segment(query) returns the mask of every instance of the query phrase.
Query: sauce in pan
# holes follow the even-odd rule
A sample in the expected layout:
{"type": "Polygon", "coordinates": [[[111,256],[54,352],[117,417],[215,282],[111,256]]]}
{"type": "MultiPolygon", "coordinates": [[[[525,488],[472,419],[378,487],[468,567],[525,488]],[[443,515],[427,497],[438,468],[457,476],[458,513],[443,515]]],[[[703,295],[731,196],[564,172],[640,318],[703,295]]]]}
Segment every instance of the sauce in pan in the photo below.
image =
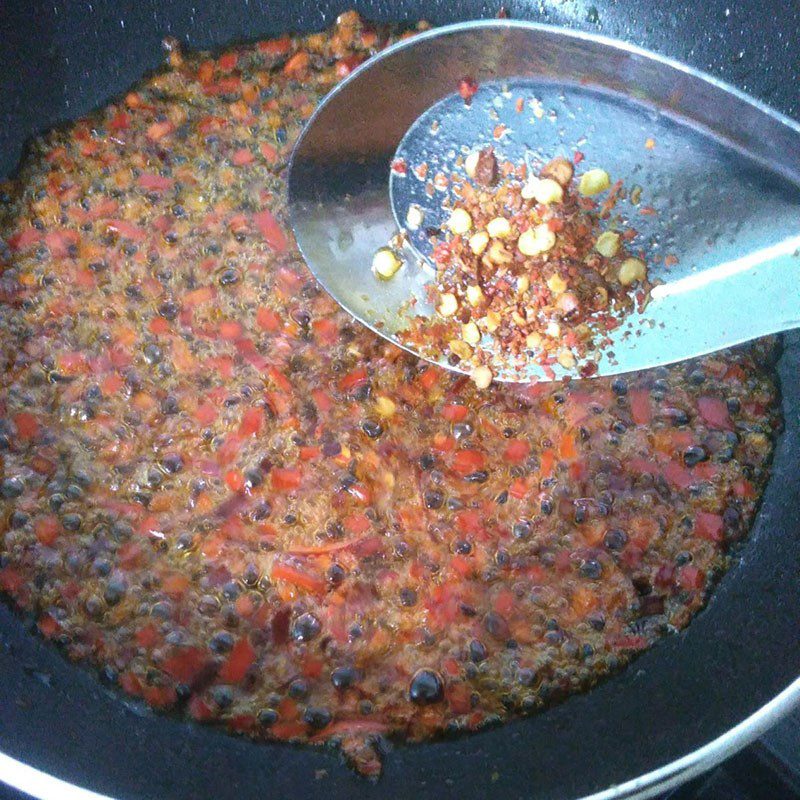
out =
{"type": "Polygon", "coordinates": [[[658,639],[689,622],[727,562],[727,543],[746,534],[765,479],[778,414],[768,343],[626,378],[478,390],[471,380],[428,366],[355,324],[315,284],[293,244],[285,218],[284,171],[292,143],[322,94],[390,38],[347,13],[330,32],[298,38],[280,37],[212,56],[170,51],[168,67],[107,108],[41,138],[2,197],[0,435],[0,586],[72,659],[90,661],[126,692],[151,704],[256,737],[317,743],[337,740],[361,773],[378,775],[377,741],[384,735],[420,740],[442,731],[476,730],[588,687],[658,639]]]}

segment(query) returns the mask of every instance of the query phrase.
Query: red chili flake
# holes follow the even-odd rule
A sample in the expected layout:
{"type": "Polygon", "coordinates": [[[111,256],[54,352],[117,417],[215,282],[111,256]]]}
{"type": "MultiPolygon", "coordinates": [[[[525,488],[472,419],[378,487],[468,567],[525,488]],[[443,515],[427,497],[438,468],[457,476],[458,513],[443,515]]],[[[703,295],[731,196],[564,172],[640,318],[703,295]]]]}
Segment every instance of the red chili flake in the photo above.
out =
{"type": "Polygon", "coordinates": [[[531,450],[531,446],[527,441],[519,439],[511,439],[505,447],[504,459],[514,464],[519,464],[524,462],[530,454],[531,450]]]}
{"type": "Polygon", "coordinates": [[[442,415],[445,420],[452,422],[459,422],[464,420],[469,414],[469,410],[466,406],[455,404],[444,405],[442,411],[442,415]]]}
{"type": "Polygon", "coordinates": [[[127,693],[134,696],[140,696],[142,691],[142,686],[141,682],[137,676],[130,672],[120,673],[119,680],[120,687],[127,693]]]}
{"type": "Polygon", "coordinates": [[[149,126],[146,132],[147,137],[153,141],[158,141],[173,132],[175,129],[174,125],[169,121],[164,121],[162,122],[156,122],[149,126]]]}
{"type": "Polygon", "coordinates": [[[48,232],[45,236],[45,243],[48,247],[53,258],[66,258],[70,253],[70,247],[78,244],[80,240],[79,232],[69,229],[59,229],[48,232]]]}
{"type": "Polygon", "coordinates": [[[298,51],[289,58],[284,65],[283,70],[284,75],[294,78],[300,78],[308,69],[310,61],[310,57],[308,53],[304,51],[298,51]]]}
{"type": "Polygon", "coordinates": [[[580,163],[584,160],[585,156],[583,152],[576,150],[573,155],[573,161],[576,165],[580,163]]]}
{"type": "Polygon", "coordinates": [[[271,469],[270,478],[272,488],[278,491],[291,491],[300,487],[302,480],[302,474],[301,470],[294,468],[276,468],[271,469]]]}
{"type": "Polygon", "coordinates": [[[363,61],[363,56],[354,54],[350,56],[343,58],[336,62],[336,73],[338,78],[344,78],[351,74],[363,61]]]}
{"type": "Polygon", "coordinates": [[[327,587],[325,579],[321,576],[299,568],[285,562],[277,561],[272,565],[271,575],[272,579],[278,581],[282,581],[314,593],[320,594],[324,593],[327,587]]]}
{"type": "Polygon", "coordinates": [[[678,573],[677,582],[680,588],[698,590],[704,588],[705,584],[705,573],[700,569],[692,565],[685,565],[679,569],[678,573]]]}
{"type": "Polygon", "coordinates": [[[261,428],[264,417],[263,410],[256,407],[250,407],[244,410],[239,429],[239,435],[244,437],[258,434],[261,428]]]}
{"type": "Polygon", "coordinates": [[[348,392],[364,384],[368,381],[368,373],[365,367],[359,367],[344,375],[339,381],[339,389],[343,392],[348,392]]]}
{"type": "Polygon", "coordinates": [[[147,191],[152,191],[156,192],[167,191],[173,188],[174,184],[174,179],[168,178],[151,173],[144,173],[136,180],[139,186],[147,191]]]}
{"type": "Polygon", "coordinates": [[[256,654],[254,649],[246,637],[243,637],[235,643],[226,661],[222,666],[218,675],[218,679],[223,683],[234,684],[238,683],[244,679],[248,671],[255,661],[256,654]]]}
{"type": "Polygon", "coordinates": [[[670,485],[682,490],[686,489],[695,482],[691,473],[681,464],[675,461],[669,461],[663,468],[663,473],[664,477],[670,485]]]}
{"type": "Polygon", "coordinates": [[[230,341],[234,341],[240,338],[243,333],[243,327],[239,322],[232,320],[227,320],[219,323],[219,334],[222,339],[230,341]]]}
{"type": "Polygon", "coordinates": [[[17,570],[11,567],[5,567],[0,570],[0,589],[13,594],[17,594],[22,590],[25,585],[26,581],[25,577],[17,570]]]}
{"type": "Polygon", "coordinates": [[[41,240],[42,236],[40,232],[34,228],[30,227],[12,236],[8,240],[8,245],[12,251],[22,251],[36,244],[41,240]]]}
{"type": "Polygon", "coordinates": [[[245,166],[255,162],[255,157],[249,149],[245,148],[240,148],[234,152],[231,158],[233,165],[238,166],[245,166]]]}
{"type": "Polygon", "coordinates": [[[128,114],[122,111],[118,111],[108,122],[108,128],[113,131],[119,131],[127,129],[130,124],[130,118],[128,114]]]}
{"type": "Polygon", "coordinates": [[[117,219],[111,219],[106,224],[108,230],[121,236],[136,241],[143,241],[147,236],[146,231],[142,228],[125,220],[117,219]]]}
{"type": "Polygon", "coordinates": [[[264,158],[268,163],[273,164],[278,161],[278,151],[274,146],[266,142],[262,142],[259,146],[259,150],[264,158]]]}
{"type": "Polygon", "coordinates": [[[714,542],[720,542],[724,540],[723,525],[723,517],[720,515],[702,511],[698,511],[695,520],[695,532],[700,538],[707,539],[714,542]]]}
{"type": "Polygon", "coordinates": [[[253,220],[257,228],[273,251],[277,253],[282,253],[288,249],[288,241],[285,232],[272,213],[268,209],[265,209],[253,215],[253,220]]]}
{"type": "Polygon", "coordinates": [[[238,60],[238,54],[235,52],[229,52],[224,54],[218,59],[217,64],[220,70],[228,72],[232,70],[236,67],[238,60]]]}
{"type": "Polygon", "coordinates": [[[193,719],[199,722],[206,722],[214,719],[215,713],[210,705],[199,695],[192,695],[189,700],[187,708],[190,715],[193,719]]]}
{"type": "Polygon", "coordinates": [[[407,166],[406,161],[402,158],[397,158],[392,161],[391,166],[391,171],[395,174],[399,176],[406,176],[407,172],[407,166]]]}
{"type": "Polygon", "coordinates": [[[233,469],[226,472],[225,477],[225,483],[232,492],[239,492],[243,490],[245,483],[244,476],[241,470],[233,469]]]}
{"type": "Polygon", "coordinates": [[[257,44],[257,48],[261,52],[271,56],[281,56],[287,54],[292,48],[292,39],[288,36],[283,36],[278,38],[262,41],[257,44]]]}
{"type": "Polygon", "coordinates": [[[204,668],[208,660],[205,651],[195,647],[177,648],[171,656],[164,661],[161,668],[168,675],[180,683],[191,684],[204,668]]]}
{"type": "Polygon", "coordinates": [[[483,469],[485,465],[485,455],[480,451],[472,449],[465,449],[457,452],[455,455],[452,466],[453,471],[462,476],[468,475],[472,473],[483,469]]]}
{"type": "Polygon", "coordinates": [[[651,421],[652,415],[649,392],[645,389],[636,389],[630,391],[628,395],[630,404],[632,417],[635,424],[640,425],[647,425],[651,421]]]}
{"type": "Polygon", "coordinates": [[[458,92],[461,97],[467,104],[471,103],[472,99],[478,91],[478,84],[472,77],[465,77],[460,79],[458,85],[458,92]]]}
{"type": "Polygon", "coordinates": [[[312,460],[319,457],[321,454],[321,448],[317,446],[302,446],[298,448],[298,455],[301,460],[305,461],[312,460]]]}
{"type": "Polygon", "coordinates": [[[33,439],[39,434],[39,424],[37,418],[31,412],[19,412],[13,416],[13,421],[16,427],[17,433],[17,437],[21,440],[25,441],[33,439]]]}
{"type": "Polygon", "coordinates": [[[725,430],[732,430],[732,424],[725,401],[715,397],[710,397],[706,396],[698,399],[698,408],[700,415],[707,424],[713,428],[725,430]]]}

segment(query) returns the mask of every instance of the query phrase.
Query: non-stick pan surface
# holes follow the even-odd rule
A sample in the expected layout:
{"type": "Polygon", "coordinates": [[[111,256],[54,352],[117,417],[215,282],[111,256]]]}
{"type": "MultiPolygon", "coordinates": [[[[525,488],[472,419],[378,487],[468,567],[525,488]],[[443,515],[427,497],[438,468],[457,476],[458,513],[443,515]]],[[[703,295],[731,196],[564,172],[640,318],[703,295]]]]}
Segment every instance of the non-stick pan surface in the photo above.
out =
{"type": "MultiPolygon", "coordinates": [[[[117,798],[248,800],[252,798],[440,798],[444,797],[575,798],[610,789],[690,755],[691,764],[705,765],[758,734],[763,726],[800,700],[799,683],[764,712],[758,712],[800,676],[800,379],[800,337],[788,336],[780,365],[786,423],[758,520],[738,565],[725,576],[707,609],[681,634],[664,640],[617,677],[542,714],[478,735],[419,746],[400,747],[387,756],[383,779],[375,786],[349,772],[333,753],[274,745],[256,745],[218,731],[160,716],[125,702],[101,685],[93,673],[67,663],[54,648],[38,640],[8,608],[0,605],[0,752],[78,785],[117,798]],[[761,714],[731,736],[728,732],[756,712],[761,714]],[[698,753],[698,749],[726,734],[726,740],[698,753]]],[[[54,0],[44,3],[7,1],[0,6],[0,173],[14,168],[24,138],[55,122],[81,114],[127,86],[160,60],[159,41],[168,33],[200,48],[260,37],[288,29],[319,29],[350,4],[376,20],[427,18],[440,23],[495,14],[498,8],[477,2],[438,3],[406,2],[303,3],[236,0],[227,3],[54,0]]],[[[511,3],[511,15],[618,36],[709,70],[790,114],[798,115],[796,87],[800,72],[793,47],[800,27],[800,4],[776,3],[772,13],[756,0],[730,6],[711,0],[698,9],[692,0],[664,0],[656,4],[626,0],[594,5],[566,0],[552,3],[511,3]]],[[[683,770],[675,767],[643,782],[642,789],[683,770]]]]}

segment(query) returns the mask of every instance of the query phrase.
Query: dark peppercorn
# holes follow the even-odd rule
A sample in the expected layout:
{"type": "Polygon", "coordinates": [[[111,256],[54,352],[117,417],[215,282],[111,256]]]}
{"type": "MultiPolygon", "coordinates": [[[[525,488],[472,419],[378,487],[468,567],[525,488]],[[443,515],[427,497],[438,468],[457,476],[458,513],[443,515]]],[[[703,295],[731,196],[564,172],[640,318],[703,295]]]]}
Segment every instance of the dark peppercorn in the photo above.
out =
{"type": "Polygon", "coordinates": [[[0,485],[0,495],[5,499],[14,499],[22,495],[24,491],[24,484],[21,479],[15,477],[4,479],[0,485]]]}
{"type": "Polygon", "coordinates": [[[239,282],[240,278],[239,274],[235,268],[228,268],[223,270],[219,277],[219,282],[221,286],[228,286],[233,285],[239,282]]]}
{"type": "Polygon", "coordinates": [[[424,493],[424,501],[427,508],[432,509],[437,509],[441,508],[444,502],[444,496],[439,490],[429,490],[424,493]]]}
{"type": "Polygon", "coordinates": [[[413,702],[420,705],[425,705],[435,703],[439,701],[443,698],[443,685],[441,677],[435,671],[428,669],[419,669],[412,678],[409,689],[409,699],[413,702]]]}
{"type": "Polygon", "coordinates": [[[513,536],[518,539],[524,539],[529,537],[533,530],[531,522],[527,520],[520,520],[513,525],[512,532],[513,536]]]}
{"type": "Polygon", "coordinates": [[[406,607],[410,607],[415,605],[417,601],[417,594],[415,590],[404,586],[400,591],[399,595],[401,604],[406,607]]]}
{"type": "Polygon", "coordinates": [[[624,531],[617,529],[612,529],[607,531],[604,537],[604,544],[607,549],[614,551],[621,550],[625,545],[627,541],[627,536],[624,531]]]}
{"type": "Polygon", "coordinates": [[[327,570],[327,580],[333,585],[339,585],[344,579],[346,574],[344,569],[338,564],[333,563],[327,570]]]}
{"type": "Polygon", "coordinates": [[[344,690],[354,685],[361,677],[360,671],[352,667],[347,666],[345,667],[338,667],[331,672],[331,682],[334,687],[339,690],[344,690]]]}
{"type": "Polygon", "coordinates": [[[367,419],[362,422],[362,429],[367,436],[372,439],[377,439],[383,434],[383,428],[380,424],[373,420],[367,419]]]}
{"type": "Polygon", "coordinates": [[[304,722],[314,729],[319,730],[325,728],[332,720],[332,715],[330,711],[324,708],[308,707],[303,714],[303,718],[304,722]]]}
{"type": "Polygon", "coordinates": [[[234,637],[229,631],[219,631],[212,636],[209,643],[209,646],[212,651],[218,653],[226,653],[230,651],[234,644],[234,637]]]}
{"type": "Polygon", "coordinates": [[[30,520],[30,516],[26,513],[19,511],[14,511],[11,516],[9,522],[12,529],[19,529],[24,527],[30,520]]]}
{"type": "Polygon", "coordinates": [[[479,470],[468,474],[465,478],[466,481],[474,483],[485,483],[488,479],[488,472],[483,470],[479,470]]]}
{"type": "Polygon", "coordinates": [[[71,531],[76,531],[80,529],[82,523],[82,519],[80,515],[73,513],[63,515],[62,524],[65,529],[71,531]]]}
{"type": "Polygon", "coordinates": [[[307,682],[302,679],[296,679],[289,684],[288,692],[289,696],[294,699],[304,699],[309,694],[309,687],[307,682]]]}
{"type": "Polygon", "coordinates": [[[597,579],[601,577],[602,573],[602,566],[600,562],[594,559],[590,559],[583,562],[580,566],[579,571],[582,577],[590,579],[597,579]]]}
{"type": "Polygon", "coordinates": [[[218,685],[212,687],[210,691],[211,697],[214,703],[221,709],[226,709],[232,705],[234,699],[231,687],[224,685],[218,685]]]}
{"type": "Polygon", "coordinates": [[[257,719],[260,726],[265,727],[269,727],[275,723],[278,719],[279,715],[274,709],[269,708],[267,709],[262,709],[258,714],[257,719]]]}
{"type": "Polygon", "coordinates": [[[618,396],[623,396],[628,393],[628,389],[627,382],[622,378],[617,377],[613,380],[611,384],[612,391],[618,396]]]}
{"type": "Polygon", "coordinates": [[[318,619],[312,613],[302,613],[293,623],[291,629],[291,635],[296,641],[305,642],[309,641],[317,636],[321,629],[321,625],[318,619]]]}
{"type": "Polygon", "coordinates": [[[703,447],[699,446],[691,446],[684,451],[683,458],[684,462],[687,467],[692,467],[704,461],[708,460],[708,455],[703,447]]]}
{"type": "Polygon", "coordinates": [[[497,639],[504,641],[509,638],[510,632],[509,626],[505,619],[494,611],[489,611],[483,619],[483,625],[485,629],[489,634],[497,639]]]}

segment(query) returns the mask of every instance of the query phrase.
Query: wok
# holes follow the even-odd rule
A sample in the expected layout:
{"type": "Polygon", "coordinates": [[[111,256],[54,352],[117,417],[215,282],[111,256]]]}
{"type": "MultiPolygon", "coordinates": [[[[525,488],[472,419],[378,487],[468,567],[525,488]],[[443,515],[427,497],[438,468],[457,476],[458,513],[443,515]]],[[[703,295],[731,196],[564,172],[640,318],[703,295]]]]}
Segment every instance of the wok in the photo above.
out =
{"type": "MultiPolygon", "coordinates": [[[[662,641],[620,674],[544,713],[477,735],[394,749],[387,757],[382,780],[372,785],[343,767],[334,752],[248,742],[219,731],[151,713],[104,687],[93,672],[69,664],[56,649],[31,634],[33,626],[0,604],[0,778],[43,798],[89,798],[89,791],[121,800],[204,798],[384,798],[496,797],[565,800],[581,797],[641,797],[661,791],[709,767],[752,740],[800,702],[800,480],[800,338],[787,335],[779,365],[785,422],[772,465],[772,474],[754,530],[708,606],[685,631],[662,641]]],[[[318,4],[281,0],[183,1],[65,0],[6,2],[0,5],[0,173],[13,170],[25,139],[56,122],[82,114],[119,92],[161,61],[160,39],[171,34],[193,47],[210,47],[284,31],[322,29],[348,6],[375,20],[427,18],[436,24],[497,14],[498,6],[477,0],[325,1],[318,4]]],[[[700,8],[691,0],[593,0],[513,2],[508,9],[512,16],[619,37],[710,71],[789,114],[800,115],[800,67],[794,47],[800,24],[800,3],[708,0],[700,8]]]]}

